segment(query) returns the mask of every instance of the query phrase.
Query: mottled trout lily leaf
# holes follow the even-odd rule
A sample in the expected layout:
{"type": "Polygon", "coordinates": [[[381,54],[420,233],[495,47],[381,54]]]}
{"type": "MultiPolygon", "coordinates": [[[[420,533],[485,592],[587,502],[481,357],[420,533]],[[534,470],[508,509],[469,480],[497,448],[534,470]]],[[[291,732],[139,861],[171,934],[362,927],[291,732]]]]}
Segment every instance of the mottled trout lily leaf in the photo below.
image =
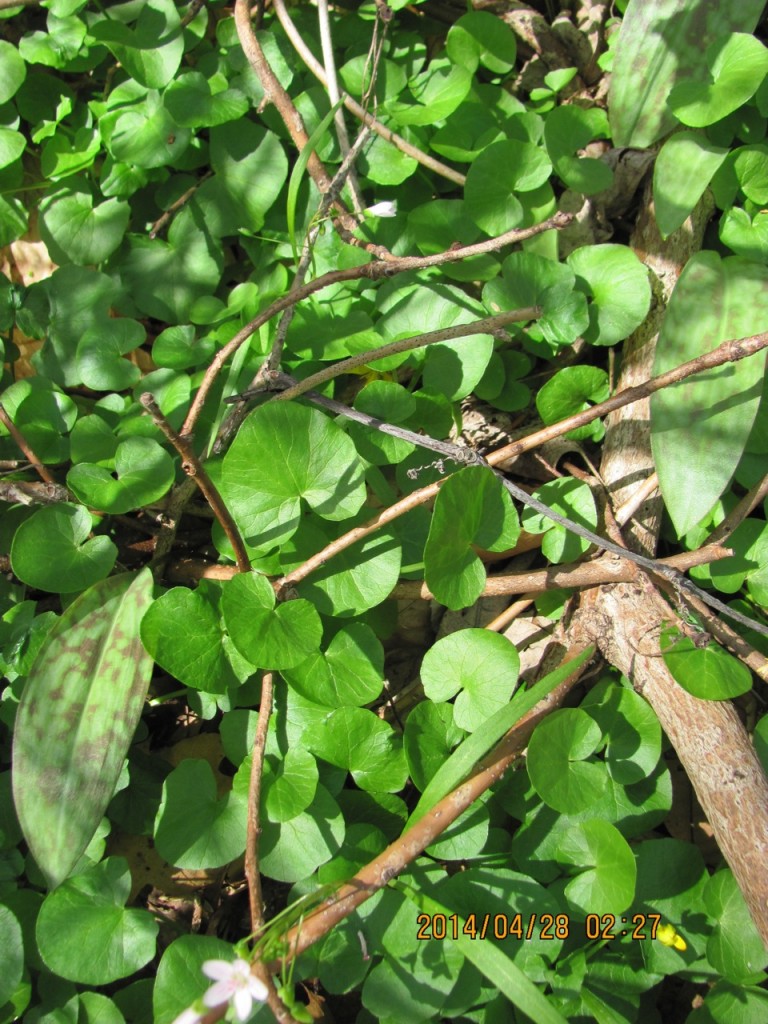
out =
{"type": "Polygon", "coordinates": [[[29,847],[52,889],[66,879],[87,847],[112,796],[125,757],[141,713],[153,665],[139,638],[139,622],[152,600],[153,584],[151,572],[146,568],[137,575],[123,574],[100,581],[77,598],[62,615],[42,646],[25,685],[17,714],[13,751],[13,792],[19,820],[29,847]]]}

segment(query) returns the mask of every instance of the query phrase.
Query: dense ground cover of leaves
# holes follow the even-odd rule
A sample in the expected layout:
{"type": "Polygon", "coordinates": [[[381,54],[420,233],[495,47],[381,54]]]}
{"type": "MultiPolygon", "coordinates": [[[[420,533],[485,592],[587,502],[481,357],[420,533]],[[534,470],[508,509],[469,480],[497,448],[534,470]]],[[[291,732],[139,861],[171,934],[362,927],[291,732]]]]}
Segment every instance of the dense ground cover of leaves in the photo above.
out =
{"type": "MultiPolygon", "coordinates": [[[[258,403],[228,444],[215,445],[231,396],[248,387],[276,343],[277,315],[244,331],[245,341],[206,379],[217,353],[290,289],[305,233],[314,235],[309,278],[344,271],[295,307],[280,366],[300,381],[349,356],[361,365],[317,385],[322,392],[385,422],[444,440],[478,409],[496,444],[590,408],[612,394],[620,348],[653,310],[655,281],[628,243],[642,174],[624,175],[620,153],[654,153],[653,196],[660,235],[676,233],[705,195],[714,209],[703,249],[685,265],[661,326],[655,373],[768,326],[768,51],[760,40],[762,3],[618,3],[615,19],[599,4],[535,4],[542,46],[512,18],[433,3],[332,11],[331,33],[341,90],[362,98],[378,65],[369,110],[416,149],[408,152],[373,133],[356,163],[364,204],[356,239],[420,258],[487,241],[469,258],[366,275],[376,256],[317,213],[322,196],[246,57],[228,4],[49,2],[0,10],[0,315],[4,352],[0,498],[0,657],[6,681],[0,705],[0,1021],[170,1023],[206,991],[203,962],[249,956],[251,925],[243,865],[264,672],[274,679],[274,708],[263,752],[259,862],[268,924],[255,949],[274,969],[292,1018],[382,1021],[765,1021],[765,951],[733,876],[714,852],[673,825],[671,751],[652,709],[610,665],[536,727],[523,766],[483,793],[416,861],[291,963],[279,963],[286,930],[397,839],[460,782],[524,712],[520,651],[505,635],[479,627],[449,631],[421,615],[413,642],[395,598],[425,580],[440,610],[469,609],[485,591],[491,558],[539,549],[537,567],[579,561],[590,544],[531,508],[520,511],[488,468],[439,462],[413,444],[298,401],[258,403]],[[181,429],[201,384],[213,383],[190,440],[232,519],[184,490],[181,429]],[[375,347],[531,306],[521,323],[364,360],[375,347]],[[450,472],[437,494],[355,538],[349,531],[450,472]],[[40,280],[24,279],[23,244],[38,233],[52,262],[40,280]],[[563,210],[573,221],[503,246],[488,241],[513,229],[532,229],[563,210]],[[397,691],[420,676],[419,701],[397,691]]],[[[659,392],[652,402],[652,450],[666,507],[665,551],[695,550],[763,475],[768,419],[761,354],[659,392]]],[[[696,580],[758,621],[768,601],[768,528],[763,500],[729,538],[735,557],[695,569],[696,580]]],[[[330,175],[342,161],[326,90],[297,58],[282,22],[268,9],[257,38],[301,116],[330,175]]],[[[600,533],[594,476],[606,427],[598,416],[565,435],[576,474],[546,464],[526,481],[551,508],[600,533]]],[[[674,679],[696,696],[761,708],[750,671],[724,649],[663,637],[674,679]]],[[[548,589],[534,597],[539,629],[558,621],[570,592],[548,589]]],[[[289,14],[312,52],[321,54],[316,8],[301,4],[289,14]]],[[[766,762],[768,717],[754,727],[757,750],[766,762]]],[[[763,637],[740,630],[765,654],[763,637]]]]}

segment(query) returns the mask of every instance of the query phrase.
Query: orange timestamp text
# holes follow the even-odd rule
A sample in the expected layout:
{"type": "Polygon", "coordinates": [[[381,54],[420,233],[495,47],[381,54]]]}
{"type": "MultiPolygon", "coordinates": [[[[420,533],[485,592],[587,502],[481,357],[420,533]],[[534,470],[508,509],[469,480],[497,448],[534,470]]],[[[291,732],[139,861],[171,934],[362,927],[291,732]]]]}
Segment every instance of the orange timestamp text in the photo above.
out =
{"type": "Polygon", "coordinates": [[[587,914],[584,921],[572,922],[569,914],[509,914],[471,913],[465,919],[456,914],[422,913],[417,916],[417,940],[436,940],[457,939],[461,936],[482,940],[486,938],[528,940],[564,940],[577,932],[586,939],[607,941],[623,938],[639,941],[655,938],[662,915],[646,913],[639,913],[626,917],[609,914],[587,914]]]}

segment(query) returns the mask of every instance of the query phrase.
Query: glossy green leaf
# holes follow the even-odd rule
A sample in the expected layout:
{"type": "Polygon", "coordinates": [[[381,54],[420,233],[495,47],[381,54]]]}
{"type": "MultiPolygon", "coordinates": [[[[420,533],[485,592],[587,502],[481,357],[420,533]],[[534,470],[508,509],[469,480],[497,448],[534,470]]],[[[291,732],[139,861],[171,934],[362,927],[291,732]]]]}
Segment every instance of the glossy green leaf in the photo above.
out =
{"type": "Polygon", "coordinates": [[[722,869],[708,881],[704,896],[707,911],[715,923],[713,932],[707,943],[707,959],[717,971],[727,979],[737,984],[759,984],[763,978],[763,973],[768,963],[768,954],[753,921],[742,893],[730,869],[722,869]]]}
{"type": "Polygon", "coordinates": [[[222,265],[222,253],[207,232],[198,228],[200,214],[185,208],[176,215],[168,233],[168,240],[152,239],[143,235],[127,235],[128,251],[120,265],[120,278],[141,312],[167,323],[188,323],[190,309],[197,299],[213,291],[218,284],[222,265]]]}
{"type": "MultiPolygon", "coordinates": [[[[597,527],[597,511],[594,498],[587,484],[572,478],[564,477],[547,483],[536,490],[535,496],[562,515],[594,531],[597,527]]],[[[550,562],[557,564],[576,560],[589,549],[589,542],[527,506],[523,511],[521,520],[523,528],[530,533],[543,533],[542,550],[550,562]]]]}
{"type": "Polygon", "coordinates": [[[429,809],[463,780],[475,765],[509,729],[560,683],[591,658],[594,652],[591,646],[552,671],[528,690],[519,690],[508,704],[493,715],[477,730],[460,744],[447,761],[442,764],[425,789],[408,822],[408,827],[420,819],[429,809]]]}
{"type": "Polygon", "coordinates": [[[194,934],[184,934],[177,938],[164,951],[157,970],[152,996],[152,1018],[156,1024],[170,1024],[211,986],[209,980],[202,974],[202,965],[206,960],[219,959],[232,959],[233,946],[213,936],[194,934]]]}
{"type": "Polygon", "coordinates": [[[594,158],[576,156],[577,151],[583,150],[593,139],[606,138],[610,135],[607,116],[603,110],[596,107],[587,109],[574,105],[565,105],[555,109],[546,117],[544,137],[545,144],[555,172],[570,190],[590,195],[609,189],[613,181],[613,174],[608,165],[594,158]]]}
{"type": "Polygon", "coordinates": [[[86,331],[78,344],[77,353],[78,369],[83,383],[94,390],[124,390],[135,384],[141,376],[138,366],[122,357],[142,345],[146,338],[146,329],[138,321],[127,318],[120,318],[86,331]]]}
{"type": "Polygon", "coordinates": [[[335,634],[325,652],[313,654],[294,668],[282,670],[288,684],[310,700],[328,707],[363,706],[377,699],[383,689],[384,667],[384,653],[380,642],[369,626],[359,622],[354,622],[344,627],[335,634]]]}
{"type": "Polygon", "coordinates": [[[417,788],[422,791],[463,737],[465,732],[454,723],[453,706],[446,702],[439,702],[432,699],[420,702],[410,713],[406,721],[403,740],[405,753],[410,776],[417,788]]]}
{"type": "MultiPolygon", "coordinates": [[[[414,414],[417,401],[407,389],[393,382],[376,380],[366,385],[357,395],[354,402],[355,409],[392,425],[402,424],[414,414]]],[[[414,450],[415,446],[410,442],[384,434],[358,423],[352,422],[348,430],[361,457],[376,465],[386,465],[401,461],[414,450]]]]}
{"type": "Polygon", "coordinates": [[[22,931],[18,919],[7,906],[0,904],[0,955],[3,965],[3,974],[0,980],[0,1006],[7,1003],[13,995],[22,978],[24,967],[24,947],[22,931]]]}
{"type": "Polygon", "coordinates": [[[185,685],[210,693],[223,694],[236,680],[223,646],[217,587],[207,581],[202,581],[195,591],[180,587],[171,589],[154,601],[141,622],[141,639],[146,649],[163,668],[185,685]]]}
{"type": "MultiPolygon", "coordinates": [[[[338,616],[344,618],[360,614],[380,604],[388,597],[398,580],[401,562],[401,547],[391,530],[378,530],[340,552],[298,585],[297,589],[300,595],[311,602],[320,614],[338,616]]],[[[312,528],[313,524],[302,530],[297,539],[296,553],[286,564],[291,566],[313,555],[342,530],[331,527],[323,531],[312,528]]]]}
{"type": "Polygon", "coordinates": [[[516,57],[516,38],[510,27],[490,13],[483,11],[471,11],[458,19],[450,28],[446,41],[446,50],[453,63],[473,71],[480,65],[496,74],[506,74],[513,68],[516,57]]]}
{"type": "Polygon", "coordinates": [[[52,257],[60,263],[69,262],[84,264],[100,264],[117,249],[121,242],[129,223],[130,211],[128,204],[117,198],[109,199],[95,206],[93,193],[85,183],[68,183],[67,186],[46,196],[40,207],[40,231],[52,257]]]}
{"type": "Polygon", "coordinates": [[[390,109],[398,125],[433,125],[449,116],[460,104],[469,91],[472,81],[471,70],[451,64],[448,60],[437,59],[432,61],[427,69],[409,82],[409,87],[415,102],[391,104],[390,109]]]}
{"type": "Polygon", "coordinates": [[[440,489],[435,503],[430,530],[424,552],[426,582],[438,601],[452,609],[467,607],[477,599],[486,583],[485,567],[476,553],[476,548],[492,551],[504,551],[513,547],[519,536],[519,521],[514,504],[499,480],[484,467],[467,467],[449,478],[440,489]]]}
{"type": "Polygon", "coordinates": [[[14,739],[14,800],[23,831],[38,864],[52,887],[66,878],[89,843],[111,797],[142,710],[153,665],[139,640],[139,623],[152,598],[152,575],[146,568],[137,575],[119,575],[95,585],[70,605],[46,638],[26,682],[18,710],[14,739]]]}
{"type": "MultiPolygon", "coordinates": [[[[653,395],[651,401],[651,438],[653,455],[665,504],[678,534],[686,533],[708,512],[726,488],[744,451],[760,400],[765,362],[765,353],[697,375],[653,395]]],[[[768,270],[738,257],[721,258],[714,252],[700,252],[689,262],[680,278],[669,303],[656,350],[653,373],[659,374],[714,348],[725,340],[749,336],[764,329],[768,308],[768,270]],[[742,300],[745,294],[751,296],[748,304],[742,300]]]]}
{"type": "Polygon", "coordinates": [[[254,573],[241,573],[223,585],[222,609],[227,630],[237,650],[252,664],[267,669],[289,669],[295,667],[319,649],[322,632],[322,626],[318,613],[308,601],[300,599],[286,601],[276,606],[275,592],[265,576],[254,573]]]}
{"type": "Polygon", "coordinates": [[[147,96],[143,103],[128,109],[119,115],[110,138],[110,153],[117,162],[132,163],[145,170],[161,167],[179,158],[189,144],[190,130],[177,124],[165,106],[159,93],[152,91],[147,96]]]}
{"type": "Polygon", "coordinates": [[[526,763],[529,777],[537,793],[548,806],[561,813],[572,814],[582,812],[601,802],[607,787],[608,778],[604,767],[587,759],[598,750],[602,740],[601,728],[586,712],[576,708],[556,710],[536,727],[529,743],[526,763]]]}
{"type": "MultiPolygon", "coordinates": [[[[73,426],[77,415],[77,409],[71,399],[45,379],[32,378],[20,381],[8,388],[3,397],[4,408],[17,427],[23,432],[28,444],[32,445],[39,459],[45,464],[65,461],[69,453],[66,435],[73,426]]],[[[13,457],[17,456],[18,450],[14,441],[13,457]]]]}
{"type": "Polygon", "coordinates": [[[720,40],[712,43],[706,51],[706,63],[711,76],[710,81],[679,81],[670,92],[668,100],[670,108],[682,123],[694,127],[703,127],[719,121],[738,108],[752,97],[768,72],[768,50],[756,37],[735,31],[724,43],[720,40]]]}
{"type": "Polygon", "coordinates": [[[557,858],[579,872],[565,887],[565,894],[570,903],[584,914],[620,913],[631,906],[635,894],[636,866],[632,849],[618,830],[608,822],[597,819],[573,824],[561,841],[557,858]]]}
{"type": "Polygon", "coordinates": [[[749,201],[759,205],[765,204],[768,200],[768,146],[762,145],[742,146],[732,154],[732,167],[740,189],[749,201]]]}
{"type": "Polygon", "coordinates": [[[570,268],[532,253],[518,252],[507,257],[503,264],[501,276],[487,283],[483,289],[483,302],[491,313],[537,305],[542,306],[542,315],[537,321],[537,326],[548,341],[558,345],[572,344],[589,326],[589,316],[585,295],[575,287],[575,275],[570,268]]]}
{"type": "Polygon", "coordinates": [[[106,45],[132,78],[149,88],[162,88],[170,82],[179,67],[184,51],[184,45],[178,10],[171,0],[147,0],[138,10],[138,17],[133,28],[115,16],[97,21],[89,27],[91,35],[106,45]]]}
{"type": "Polygon", "coordinates": [[[22,153],[26,146],[26,140],[22,134],[14,130],[4,127],[0,127],[0,169],[6,167],[14,162],[22,153]]]}
{"type": "Polygon", "coordinates": [[[259,855],[260,869],[264,875],[282,882],[295,882],[308,877],[321,865],[330,860],[339,850],[344,839],[345,823],[339,806],[324,786],[318,784],[310,812],[304,811],[287,821],[276,823],[267,819],[262,821],[259,855]]]}
{"type": "Polygon", "coordinates": [[[454,721],[458,727],[470,732],[476,729],[488,718],[508,703],[517,683],[520,661],[516,648],[506,637],[480,629],[464,629],[446,636],[433,645],[422,660],[421,677],[425,693],[431,701],[446,701],[458,694],[454,706],[454,721]]]}
{"type": "Polygon", "coordinates": [[[5,41],[0,41],[0,104],[6,104],[18,91],[25,79],[27,71],[26,65],[15,46],[5,41]]]}
{"type": "Polygon", "coordinates": [[[584,340],[596,345],[612,345],[627,338],[645,319],[651,305],[651,291],[647,269],[629,247],[611,244],[584,246],[575,250],[568,256],[567,263],[576,275],[577,287],[584,292],[589,302],[590,325],[584,334],[584,340]]]}
{"type": "MultiPolygon", "coordinates": [[[[318,782],[318,768],[314,757],[302,747],[293,747],[288,749],[281,760],[269,755],[265,761],[266,769],[263,782],[264,790],[264,806],[270,821],[279,822],[289,821],[308,808],[314,799],[318,782]]],[[[246,759],[247,769],[250,773],[250,761],[246,759]]]]}
{"type": "Polygon", "coordinates": [[[117,558],[117,549],[111,540],[104,536],[89,537],[92,529],[92,518],[83,506],[57,504],[41,508],[21,524],[14,536],[11,552],[11,562],[15,575],[34,588],[57,593],[72,593],[86,589],[109,574],[117,558]]]}
{"type": "Polygon", "coordinates": [[[197,759],[185,759],[173,770],[164,782],[162,800],[156,817],[154,835],[155,845],[160,855],[170,863],[184,869],[195,870],[219,867],[232,861],[244,852],[246,840],[247,795],[235,790],[217,797],[215,778],[209,762],[197,759]],[[188,799],[191,792],[196,796],[193,803],[188,799]]]}
{"type": "Polygon", "coordinates": [[[653,190],[655,216],[662,238],[666,238],[679,228],[695,207],[716,172],[726,158],[728,150],[710,142],[704,134],[695,132],[679,132],[670,137],[661,148],[654,165],[653,190]]]}
{"type": "Polygon", "coordinates": [[[390,725],[368,710],[354,707],[343,707],[331,713],[325,720],[304,733],[303,741],[312,752],[330,763],[350,771],[357,785],[363,790],[391,792],[398,792],[404,783],[407,771],[400,740],[390,725]]]}
{"type": "Polygon", "coordinates": [[[465,187],[465,206],[467,214],[475,224],[489,235],[501,234],[521,225],[523,218],[523,209],[516,195],[534,190],[546,182],[552,170],[552,165],[544,150],[530,142],[515,140],[504,140],[488,146],[472,164],[468,172],[465,187]]]}
{"type": "Polygon", "coordinates": [[[360,508],[365,498],[362,469],[351,440],[333,421],[319,411],[295,404],[273,403],[257,408],[245,421],[224,460],[222,483],[223,494],[248,542],[264,550],[279,545],[296,531],[300,519],[302,498],[321,517],[334,521],[348,518],[360,508]],[[274,473],[275,465],[285,466],[286,472],[274,473]]]}
{"type": "Polygon", "coordinates": [[[626,785],[641,781],[653,773],[661,756],[662,735],[659,720],[650,705],[641,697],[630,689],[603,681],[591,690],[580,706],[599,724],[606,742],[605,759],[610,776],[617,782],[626,785]]]}
{"type": "Polygon", "coordinates": [[[127,863],[123,858],[113,856],[63,883],[46,897],[37,920],[36,934],[40,952],[47,966],[61,977],[90,985],[104,985],[128,976],[140,969],[154,956],[158,925],[146,910],[126,907],[131,885],[130,874],[127,863]]]}
{"type": "MultiPolygon", "coordinates": [[[[536,408],[544,423],[549,425],[590,409],[592,404],[596,404],[606,400],[609,395],[609,385],[607,372],[597,367],[587,365],[568,366],[556,372],[550,379],[546,381],[536,394],[536,408]]],[[[597,420],[569,431],[566,436],[574,440],[601,439],[604,432],[601,422],[597,420]]]]}
{"type": "Polygon", "coordinates": [[[116,476],[102,466],[86,463],[78,463],[67,474],[67,484],[78,499],[84,503],[111,514],[123,513],[157,501],[167,493],[173,483],[175,472],[172,458],[156,440],[144,437],[130,437],[120,443],[117,449],[114,468],[116,476]]]}
{"type": "Polygon", "coordinates": [[[698,647],[688,637],[679,637],[676,630],[667,630],[662,633],[661,642],[664,662],[676,682],[694,696],[706,700],[727,700],[748,692],[752,687],[752,678],[749,669],[721,647],[713,643],[702,649],[698,647]]]}
{"type": "Polygon", "coordinates": [[[237,89],[230,89],[214,92],[209,81],[199,71],[188,71],[173,80],[164,94],[165,104],[170,114],[178,124],[188,128],[211,127],[242,118],[248,111],[250,104],[245,95],[237,89]]]}
{"type": "Polygon", "coordinates": [[[761,0],[746,0],[738,4],[724,4],[702,0],[630,0],[622,22],[614,59],[609,96],[609,117],[614,146],[646,148],[669,132],[677,122],[667,101],[672,89],[677,83],[706,81],[708,73],[704,53],[710,44],[722,45],[735,32],[752,32],[761,16],[764,4],[761,0]]]}

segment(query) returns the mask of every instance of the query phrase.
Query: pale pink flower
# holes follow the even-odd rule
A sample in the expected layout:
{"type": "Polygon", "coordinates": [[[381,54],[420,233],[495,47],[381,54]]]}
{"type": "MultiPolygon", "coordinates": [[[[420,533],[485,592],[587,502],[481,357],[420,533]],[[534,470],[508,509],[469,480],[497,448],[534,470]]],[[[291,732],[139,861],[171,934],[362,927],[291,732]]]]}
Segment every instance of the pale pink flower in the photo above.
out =
{"type": "Polygon", "coordinates": [[[267,997],[267,990],[265,985],[251,973],[249,962],[238,958],[233,961],[217,960],[208,960],[202,964],[203,974],[217,982],[203,994],[203,1004],[210,1008],[226,1002],[232,1003],[238,1021],[246,1021],[251,1015],[253,1002],[263,1002],[267,997]]]}

